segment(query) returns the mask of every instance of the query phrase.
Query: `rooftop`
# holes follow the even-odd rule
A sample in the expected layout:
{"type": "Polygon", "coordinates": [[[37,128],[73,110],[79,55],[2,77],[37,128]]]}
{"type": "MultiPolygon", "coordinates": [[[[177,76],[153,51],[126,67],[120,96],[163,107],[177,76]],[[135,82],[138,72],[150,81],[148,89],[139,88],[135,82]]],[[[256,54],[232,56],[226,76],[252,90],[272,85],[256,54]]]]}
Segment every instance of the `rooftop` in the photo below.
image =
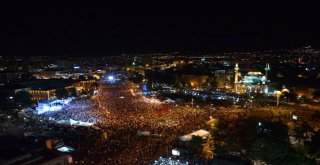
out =
{"type": "Polygon", "coordinates": [[[247,73],[247,75],[254,76],[263,76],[263,74],[261,72],[257,71],[251,71],[247,73]]]}
{"type": "Polygon", "coordinates": [[[198,136],[204,138],[210,135],[210,132],[209,132],[205,130],[202,129],[198,130],[189,134],[185,135],[180,137],[180,140],[185,141],[190,141],[192,140],[192,136],[198,136]]]}

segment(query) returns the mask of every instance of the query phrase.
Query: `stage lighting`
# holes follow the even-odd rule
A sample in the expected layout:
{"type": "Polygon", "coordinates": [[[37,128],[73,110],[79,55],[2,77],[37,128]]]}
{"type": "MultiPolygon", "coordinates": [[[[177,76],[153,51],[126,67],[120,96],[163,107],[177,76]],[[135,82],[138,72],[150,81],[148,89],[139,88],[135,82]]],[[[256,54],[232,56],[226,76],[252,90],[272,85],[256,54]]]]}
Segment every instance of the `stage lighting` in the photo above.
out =
{"type": "Polygon", "coordinates": [[[114,77],[112,76],[108,76],[108,80],[110,81],[114,80],[114,77]]]}

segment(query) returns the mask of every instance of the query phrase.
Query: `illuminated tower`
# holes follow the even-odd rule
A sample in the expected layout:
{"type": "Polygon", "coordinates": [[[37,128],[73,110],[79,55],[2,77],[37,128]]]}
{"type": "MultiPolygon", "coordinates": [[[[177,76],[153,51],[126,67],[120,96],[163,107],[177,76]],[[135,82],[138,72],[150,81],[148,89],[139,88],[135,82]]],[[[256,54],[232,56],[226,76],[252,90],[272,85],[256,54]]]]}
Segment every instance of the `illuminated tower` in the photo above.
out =
{"type": "Polygon", "coordinates": [[[236,63],[235,66],[234,71],[235,69],[235,79],[234,83],[238,83],[238,78],[239,74],[238,69],[239,71],[238,63],[236,63]]]}
{"type": "Polygon", "coordinates": [[[269,63],[266,63],[265,73],[266,81],[268,80],[268,72],[270,69],[269,63]]]}

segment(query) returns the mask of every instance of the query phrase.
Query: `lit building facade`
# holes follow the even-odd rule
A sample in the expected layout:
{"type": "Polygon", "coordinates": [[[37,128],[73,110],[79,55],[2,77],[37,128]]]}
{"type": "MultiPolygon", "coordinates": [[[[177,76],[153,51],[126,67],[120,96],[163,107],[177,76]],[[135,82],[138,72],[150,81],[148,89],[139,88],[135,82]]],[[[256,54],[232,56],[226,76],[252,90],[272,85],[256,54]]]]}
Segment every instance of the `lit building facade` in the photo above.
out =
{"type": "Polygon", "coordinates": [[[32,99],[32,100],[36,101],[43,100],[49,100],[53,97],[56,96],[56,89],[52,89],[48,90],[29,90],[30,95],[31,93],[32,99]]]}
{"type": "Polygon", "coordinates": [[[242,77],[239,71],[238,63],[237,65],[236,63],[235,70],[235,78],[234,84],[235,92],[240,93],[262,93],[266,94],[270,92],[269,90],[268,83],[269,82],[267,78],[268,72],[270,69],[270,67],[268,63],[267,62],[265,70],[266,72],[266,74],[265,75],[260,72],[256,71],[251,71],[246,74],[242,77]]]}

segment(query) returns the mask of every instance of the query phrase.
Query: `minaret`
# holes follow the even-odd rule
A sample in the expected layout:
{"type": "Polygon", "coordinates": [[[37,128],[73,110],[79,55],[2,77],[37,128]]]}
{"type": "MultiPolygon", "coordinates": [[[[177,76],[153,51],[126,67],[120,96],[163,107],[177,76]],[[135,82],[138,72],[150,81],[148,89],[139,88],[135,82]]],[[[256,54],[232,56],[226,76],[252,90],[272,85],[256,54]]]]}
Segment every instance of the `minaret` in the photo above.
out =
{"type": "Polygon", "coordinates": [[[269,63],[266,63],[265,73],[266,81],[268,81],[268,72],[270,69],[269,63]]]}
{"type": "Polygon", "coordinates": [[[235,79],[234,83],[238,83],[238,76],[239,74],[238,69],[239,71],[238,63],[236,63],[235,66],[234,71],[235,69],[235,79]]]}

